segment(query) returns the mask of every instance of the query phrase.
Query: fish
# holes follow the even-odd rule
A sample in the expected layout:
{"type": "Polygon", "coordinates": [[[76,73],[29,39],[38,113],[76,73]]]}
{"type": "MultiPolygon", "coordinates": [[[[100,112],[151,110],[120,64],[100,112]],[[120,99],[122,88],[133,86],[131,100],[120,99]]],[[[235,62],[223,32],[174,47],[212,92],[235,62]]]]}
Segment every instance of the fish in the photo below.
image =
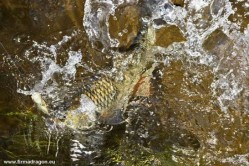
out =
{"type": "Polygon", "coordinates": [[[77,92],[73,100],[78,101],[78,103],[73,101],[68,105],[72,106],[66,112],[65,118],[62,123],[63,124],[68,127],[75,130],[83,130],[93,128],[97,123],[101,122],[106,124],[110,124],[119,123],[122,121],[121,112],[117,114],[115,109],[117,104],[117,97],[119,93],[112,79],[106,76],[94,77],[96,78],[87,80],[77,92]]]}
{"type": "Polygon", "coordinates": [[[104,112],[104,111],[108,109],[115,103],[115,98],[116,100],[118,92],[113,82],[114,81],[107,77],[101,77],[98,81],[94,81],[92,84],[84,85],[83,88],[83,94],[84,94],[95,104],[97,109],[95,110],[100,114],[104,112]]]}
{"type": "MultiPolygon", "coordinates": [[[[132,53],[123,54],[114,58],[112,67],[113,69],[112,77],[107,74],[108,72],[101,71],[101,74],[97,74],[92,78],[84,80],[75,86],[76,90],[71,91],[72,94],[61,94],[67,97],[64,102],[55,104],[55,109],[53,112],[63,113],[62,119],[55,116],[55,123],[58,123],[62,127],[68,127],[74,130],[80,130],[89,129],[100,123],[113,125],[120,124],[125,121],[123,117],[123,113],[128,105],[129,100],[136,90],[141,79],[145,77],[151,78],[152,72],[158,64],[153,63],[153,56],[151,48],[150,50],[151,41],[147,44],[144,44],[132,53]],[[143,49],[145,47],[148,49],[143,49]]],[[[38,100],[33,100],[40,111],[44,112],[48,112],[47,107],[38,100]]],[[[154,37],[152,31],[149,32],[146,38],[151,39],[154,37]]]]}

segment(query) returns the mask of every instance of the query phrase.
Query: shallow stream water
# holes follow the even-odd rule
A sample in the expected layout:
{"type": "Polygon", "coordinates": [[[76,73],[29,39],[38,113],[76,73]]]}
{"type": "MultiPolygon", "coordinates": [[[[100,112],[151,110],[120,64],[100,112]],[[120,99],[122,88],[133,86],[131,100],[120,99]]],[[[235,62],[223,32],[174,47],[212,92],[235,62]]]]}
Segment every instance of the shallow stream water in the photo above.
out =
{"type": "Polygon", "coordinates": [[[249,3],[245,0],[138,0],[121,1],[107,0],[66,0],[62,1],[46,0],[1,0],[0,5],[0,159],[1,164],[33,160],[45,162],[52,160],[57,165],[115,165],[120,166],[141,165],[226,166],[249,166],[249,24],[249,3]],[[41,96],[45,110],[34,99],[34,93],[41,96]]]}

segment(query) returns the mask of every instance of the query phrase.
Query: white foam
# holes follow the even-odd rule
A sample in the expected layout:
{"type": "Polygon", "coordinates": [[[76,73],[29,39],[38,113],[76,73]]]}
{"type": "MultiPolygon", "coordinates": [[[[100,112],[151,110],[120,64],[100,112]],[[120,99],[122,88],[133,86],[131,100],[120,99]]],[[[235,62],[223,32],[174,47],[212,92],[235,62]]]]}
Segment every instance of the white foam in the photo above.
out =
{"type": "Polygon", "coordinates": [[[89,120],[94,122],[96,119],[96,111],[97,107],[96,106],[91,99],[86,96],[87,95],[82,94],[81,96],[80,103],[80,107],[76,110],[74,111],[78,112],[85,113],[89,116],[89,120]]]}
{"type": "Polygon", "coordinates": [[[189,7],[190,7],[196,10],[197,11],[209,5],[210,1],[211,0],[193,0],[191,1],[190,2],[189,7]]]}
{"type": "Polygon", "coordinates": [[[82,55],[80,51],[77,52],[73,51],[69,51],[68,56],[69,54],[69,57],[65,65],[62,69],[62,71],[64,75],[64,79],[72,80],[72,79],[74,80],[75,79],[76,69],[76,65],[80,63],[82,59],[82,55]]]}

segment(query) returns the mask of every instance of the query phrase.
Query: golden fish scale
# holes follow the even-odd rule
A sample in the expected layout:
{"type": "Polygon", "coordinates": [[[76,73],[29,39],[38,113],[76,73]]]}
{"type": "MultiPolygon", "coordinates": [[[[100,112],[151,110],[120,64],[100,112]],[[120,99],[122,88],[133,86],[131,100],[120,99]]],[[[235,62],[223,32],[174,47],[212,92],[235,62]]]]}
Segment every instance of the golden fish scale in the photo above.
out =
{"type": "Polygon", "coordinates": [[[101,79],[88,86],[89,87],[85,86],[84,89],[84,94],[92,100],[97,107],[97,112],[101,112],[104,110],[108,109],[114,102],[116,98],[117,94],[117,90],[115,86],[113,84],[112,80],[106,77],[99,78],[101,79]]]}

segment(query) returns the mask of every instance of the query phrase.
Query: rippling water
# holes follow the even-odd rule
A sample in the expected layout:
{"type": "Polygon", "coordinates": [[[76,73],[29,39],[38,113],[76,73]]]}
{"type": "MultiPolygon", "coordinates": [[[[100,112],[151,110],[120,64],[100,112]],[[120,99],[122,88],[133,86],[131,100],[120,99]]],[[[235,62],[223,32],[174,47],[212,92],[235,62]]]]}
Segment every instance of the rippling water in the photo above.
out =
{"type": "Polygon", "coordinates": [[[7,0],[0,3],[0,116],[0,154],[2,162],[9,160],[55,160],[57,165],[203,165],[249,165],[249,116],[249,84],[248,79],[249,25],[249,3],[245,0],[238,1],[220,0],[150,0],[114,1],[110,0],[24,1],[7,0]],[[30,98],[35,94],[40,94],[48,113],[42,112],[38,104],[30,98]],[[102,82],[108,78],[108,82],[102,82]]]}

